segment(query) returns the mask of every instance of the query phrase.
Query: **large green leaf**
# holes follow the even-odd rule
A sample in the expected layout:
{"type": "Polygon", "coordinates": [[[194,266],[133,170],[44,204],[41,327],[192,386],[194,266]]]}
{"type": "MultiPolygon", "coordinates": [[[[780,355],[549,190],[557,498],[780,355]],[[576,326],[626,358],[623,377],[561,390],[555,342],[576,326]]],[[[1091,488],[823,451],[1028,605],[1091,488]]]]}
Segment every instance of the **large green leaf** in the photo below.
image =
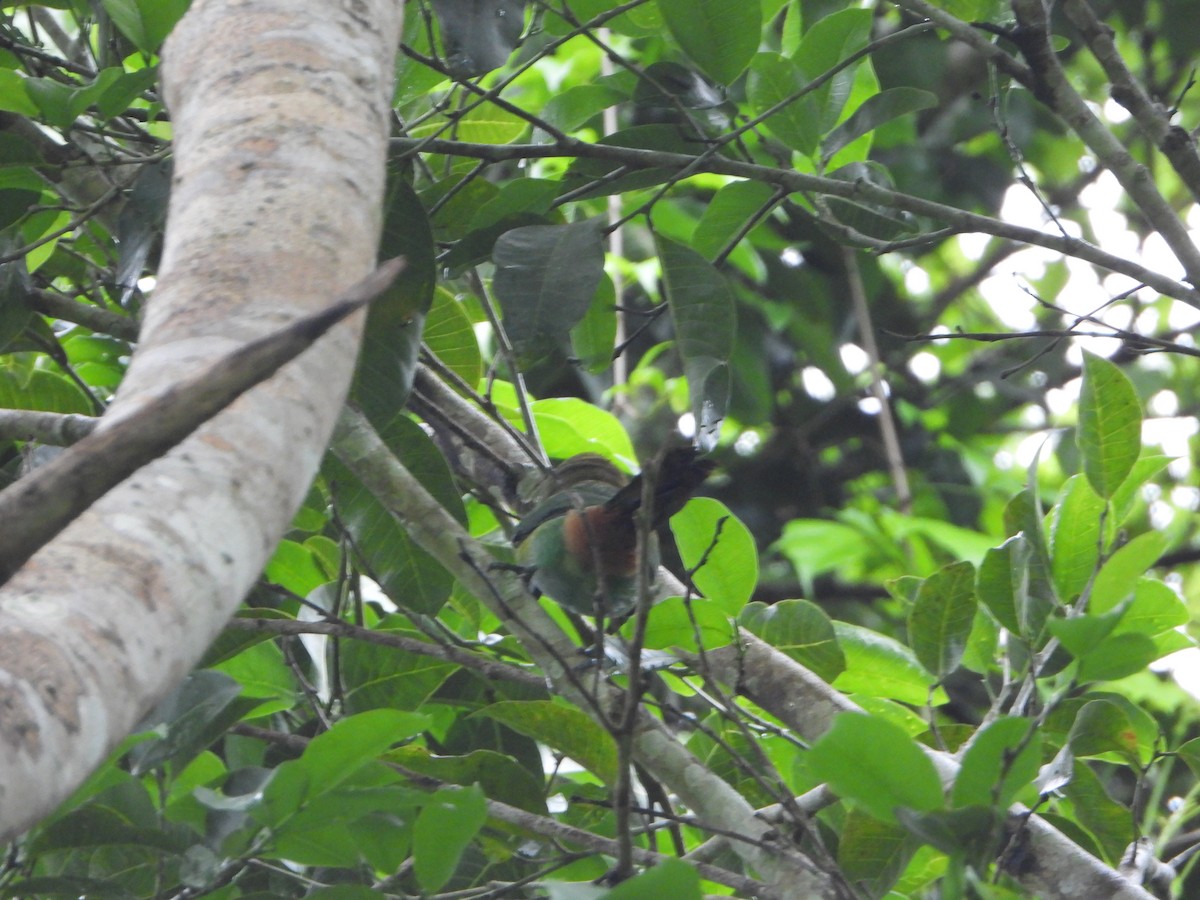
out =
{"type": "Polygon", "coordinates": [[[782,600],[769,606],[758,602],[748,604],[739,615],[739,624],[811,670],[827,682],[832,682],[846,667],[845,657],[838,643],[833,624],[823,610],[808,600],[782,600]]]}
{"type": "Polygon", "coordinates": [[[102,0],[103,7],[122,33],[142,51],[157,51],[176,23],[188,8],[191,0],[102,0]]]}
{"type": "Polygon", "coordinates": [[[926,91],[910,87],[896,87],[871,96],[846,119],[828,134],[822,142],[823,157],[827,160],[855,139],[873,131],[881,125],[895,118],[920,110],[936,106],[938,101],[936,95],[926,91]]]}
{"type": "Polygon", "coordinates": [[[477,786],[463,787],[453,786],[439,789],[423,807],[417,818],[414,834],[414,868],[417,879],[425,891],[435,891],[442,887],[454,873],[467,847],[487,820],[487,801],[482,791],[477,786]]]}
{"type": "Polygon", "coordinates": [[[818,778],[827,782],[840,797],[853,802],[883,822],[894,822],[897,808],[904,807],[920,811],[939,809],[944,805],[941,783],[933,764],[921,747],[900,728],[887,721],[858,713],[842,713],[835,720],[832,728],[813,745],[806,758],[809,766],[818,778]]]}
{"type": "Polygon", "coordinates": [[[672,35],[687,54],[710,78],[721,84],[730,84],[747,66],[758,47],[762,25],[759,4],[740,0],[659,0],[658,6],[672,35]]]}
{"type": "Polygon", "coordinates": [[[761,213],[771,201],[774,194],[769,185],[754,181],[739,181],[722,187],[707,205],[691,239],[691,247],[711,262],[730,243],[732,236],[739,234],[745,223],[761,213]]]}
{"type": "Polygon", "coordinates": [[[760,53],[754,58],[747,83],[747,94],[757,116],[762,116],[773,110],[765,120],[766,127],[790,148],[809,155],[814,153],[820,137],[820,123],[812,93],[800,96],[808,81],[794,62],[776,53],[760,53]]]}
{"type": "Polygon", "coordinates": [[[958,562],[945,567],[925,580],[921,586],[908,618],[910,643],[918,659],[934,675],[943,678],[957,668],[961,661],[973,624],[977,604],[975,594],[975,568],[970,562],[958,562]]]}
{"type": "MultiPolygon", "coordinates": [[[[856,52],[864,48],[870,38],[873,15],[869,9],[851,8],[833,13],[815,22],[805,34],[799,48],[793,57],[808,82],[814,80],[856,52]]],[[[836,123],[851,92],[854,80],[854,65],[840,71],[813,94],[818,113],[817,126],[822,134],[827,131],[836,123]]]]}
{"type": "Polygon", "coordinates": [[[1058,594],[1067,603],[1074,602],[1094,573],[1100,556],[1101,525],[1104,503],[1091,488],[1086,478],[1076,474],[1069,479],[1063,489],[1060,500],[1051,511],[1050,550],[1055,587],[1058,594]]]}
{"type": "Polygon", "coordinates": [[[748,530],[725,505],[711,498],[692,498],[682,511],[671,518],[670,524],[685,568],[691,573],[692,581],[703,596],[716,602],[730,616],[736,616],[748,601],[757,583],[758,561],[753,537],[748,530]]]}
{"type": "Polygon", "coordinates": [[[643,900],[650,897],[670,898],[674,900],[702,900],[700,879],[696,869],[682,860],[668,859],[663,863],[648,869],[641,874],[600,895],[596,900],[643,900]]]}
{"type": "Polygon", "coordinates": [[[934,691],[935,680],[926,671],[909,648],[885,635],[860,626],[834,621],[834,627],[838,642],[845,656],[846,668],[834,682],[834,687],[844,691],[862,693],[869,696],[889,698],[916,705],[925,705],[932,697],[934,703],[943,702],[944,694],[940,688],[934,691]]]}
{"type": "Polygon", "coordinates": [[[614,784],[617,774],[617,761],[616,746],[611,736],[591,718],[580,710],[549,700],[503,701],[486,706],[476,714],[494,719],[567,755],[596,775],[606,784],[614,784]]]}
{"type": "Polygon", "coordinates": [[[1085,351],[1083,369],[1083,384],[1079,404],[1078,443],[1083,460],[1084,471],[1091,485],[1099,496],[1109,500],[1129,474],[1140,453],[1141,441],[1141,407],[1134,387],[1125,375],[1111,362],[1085,351]]]}
{"type": "Polygon", "coordinates": [[[992,722],[973,739],[964,756],[951,793],[951,804],[956,807],[977,806],[1007,808],[1020,792],[1033,782],[1041,763],[1041,741],[1031,721],[1015,717],[1004,717],[992,722]]]}
{"type": "Polygon", "coordinates": [[[554,226],[526,226],[508,231],[497,240],[492,254],[496,269],[492,287],[503,312],[505,331],[518,354],[529,355],[566,344],[570,331],[583,319],[600,283],[603,273],[604,252],[599,223],[593,220],[554,226]]]}

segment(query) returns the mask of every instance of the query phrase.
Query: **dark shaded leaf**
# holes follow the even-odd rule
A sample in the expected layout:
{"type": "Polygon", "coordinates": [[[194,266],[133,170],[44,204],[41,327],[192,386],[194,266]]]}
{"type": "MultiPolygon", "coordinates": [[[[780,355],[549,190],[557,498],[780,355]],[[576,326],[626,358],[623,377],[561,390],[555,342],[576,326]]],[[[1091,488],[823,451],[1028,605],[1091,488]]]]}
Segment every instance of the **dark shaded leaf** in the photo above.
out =
{"type": "Polygon", "coordinates": [[[570,332],[584,317],[603,275],[604,253],[599,221],[586,221],[558,226],[528,226],[508,231],[497,240],[492,254],[496,269],[492,286],[502,309],[506,333],[519,355],[529,354],[565,343],[570,332]]]}

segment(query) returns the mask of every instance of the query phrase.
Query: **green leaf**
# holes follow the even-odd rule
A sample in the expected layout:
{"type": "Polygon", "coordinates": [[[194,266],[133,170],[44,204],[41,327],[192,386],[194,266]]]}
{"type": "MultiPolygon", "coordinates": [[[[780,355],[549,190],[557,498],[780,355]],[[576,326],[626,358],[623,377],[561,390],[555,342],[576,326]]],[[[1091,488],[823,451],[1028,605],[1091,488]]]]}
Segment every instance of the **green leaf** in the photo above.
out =
{"type": "Polygon", "coordinates": [[[9,68],[2,68],[0,72],[0,109],[29,117],[36,117],[40,111],[39,107],[30,96],[27,90],[27,79],[9,68]]]}
{"type": "Polygon", "coordinates": [[[1137,502],[1140,490],[1145,483],[1164,469],[1171,462],[1171,458],[1163,455],[1149,455],[1139,458],[1128,475],[1113,495],[1110,502],[1112,511],[1108,521],[1110,533],[1125,523],[1137,502]]]}
{"type": "Polygon", "coordinates": [[[423,747],[410,745],[387,752],[386,759],[408,770],[431,776],[440,780],[465,786],[477,783],[488,797],[539,815],[547,814],[543,782],[507,755],[489,750],[477,750],[462,756],[435,756],[423,747]]]}
{"type": "Polygon", "coordinates": [[[358,768],[377,758],[390,746],[418,735],[430,726],[429,716],[411,712],[381,709],[363,713],[340,720],[327,731],[312,739],[297,762],[309,776],[311,784],[321,792],[328,792],[355,773],[358,768]]]}
{"type": "Polygon", "coordinates": [[[656,234],[655,242],[662,267],[664,286],[676,335],[676,346],[683,360],[698,441],[703,450],[715,446],[716,432],[727,411],[731,386],[730,361],[734,348],[736,317],[733,297],[723,276],[709,263],[692,249],[668,240],[656,234]]]}
{"type": "Polygon", "coordinates": [[[987,859],[995,856],[1002,833],[1004,811],[991,806],[971,806],[954,809],[920,812],[904,809],[898,810],[897,817],[907,831],[921,841],[956,859],[964,859],[977,866],[983,865],[987,859]]]}
{"type": "Polygon", "coordinates": [[[884,896],[913,856],[915,842],[898,824],[881,821],[852,806],[847,812],[837,846],[838,864],[847,878],[854,884],[864,883],[869,889],[869,896],[884,896]]]}
{"type": "Polygon", "coordinates": [[[1192,772],[1195,778],[1200,779],[1200,738],[1195,738],[1186,742],[1176,750],[1177,755],[1183,760],[1192,772]]]}
{"type": "Polygon", "coordinates": [[[1006,628],[1028,641],[1040,642],[1046,619],[1059,607],[1050,574],[1050,564],[1044,543],[1040,512],[1032,494],[1027,489],[1016,496],[1006,508],[1006,525],[1013,531],[1021,532],[1000,547],[987,553],[980,568],[977,590],[980,598],[1006,628]]]}
{"type": "Polygon", "coordinates": [[[1071,728],[1069,739],[1072,752],[1078,757],[1097,756],[1114,752],[1124,758],[1130,765],[1137,766],[1139,762],[1139,739],[1135,728],[1126,711],[1115,702],[1105,699],[1088,701],[1079,711],[1071,728]]]}
{"type": "Polygon", "coordinates": [[[1152,662],[1164,655],[1155,641],[1147,635],[1136,633],[1114,634],[1080,659],[1079,681],[1103,681],[1120,679],[1144,670],[1152,662]]]}
{"type": "Polygon", "coordinates": [[[1135,818],[1127,808],[1111,799],[1104,785],[1089,765],[1081,760],[1076,760],[1071,781],[1062,788],[1062,793],[1070,800],[1076,823],[1086,829],[1102,847],[1105,859],[1112,865],[1116,865],[1133,839],[1135,818]]]}
{"type": "MultiPolygon", "coordinates": [[[[436,613],[449,596],[454,580],[437,561],[414,543],[384,505],[371,493],[343,463],[332,454],[328,454],[322,467],[340,517],[354,539],[354,546],[372,576],[391,599],[404,609],[431,614],[436,613]]],[[[412,473],[459,522],[466,522],[460,494],[451,476],[445,458],[421,428],[406,416],[400,414],[378,433],[412,473]]]]}
{"type": "Polygon", "coordinates": [[[651,897],[671,898],[671,900],[702,900],[702,895],[699,876],[695,868],[682,860],[668,859],[663,863],[648,869],[639,875],[600,895],[599,900],[644,900],[651,897]]]}
{"type": "Polygon", "coordinates": [[[1101,498],[1110,499],[1129,474],[1140,454],[1141,442],[1141,406],[1132,383],[1115,365],[1100,357],[1084,351],[1083,382],[1079,404],[1079,422],[1077,440],[1083,460],[1084,471],[1092,487],[1101,498]]]}
{"type": "Polygon", "coordinates": [[[715,82],[728,85],[746,68],[758,47],[762,27],[761,10],[757,3],[746,3],[741,0],[659,0],[658,5],[669,31],[687,55],[715,82]]]}
{"type": "Polygon", "coordinates": [[[608,784],[615,783],[617,772],[617,751],[611,735],[582,711],[556,702],[555,701],[503,701],[486,706],[473,715],[492,718],[567,755],[608,784]]]}
{"type": "Polygon", "coordinates": [[[605,373],[612,366],[617,329],[615,286],[606,273],[601,280],[596,294],[583,318],[571,331],[571,345],[574,353],[584,367],[594,374],[605,373]]]}
{"type": "MultiPolygon", "coordinates": [[[[850,8],[835,12],[816,21],[805,34],[799,48],[793,57],[808,81],[813,80],[864,47],[870,38],[873,15],[870,10],[850,8]]],[[[822,134],[833,126],[837,121],[853,87],[856,64],[840,71],[812,95],[818,112],[817,124],[822,134]]]]}
{"type": "Polygon", "coordinates": [[[477,384],[483,373],[482,359],[472,322],[462,304],[446,288],[438,287],[435,292],[433,304],[424,322],[423,338],[429,349],[467,384],[472,385],[477,384]]]}
{"type": "Polygon", "coordinates": [[[1120,548],[1104,563],[1093,584],[1089,599],[1088,611],[1094,614],[1101,614],[1109,611],[1131,594],[1148,570],[1154,566],[1165,551],[1168,539],[1162,532],[1152,531],[1139,535],[1120,548]]]}
{"type": "Polygon", "coordinates": [[[1058,596],[1069,604],[1077,599],[1094,572],[1099,559],[1101,534],[1100,526],[1105,504],[1091,488],[1086,478],[1081,475],[1074,475],[1066,482],[1059,501],[1052,510],[1049,540],[1054,582],[1058,596]]]}
{"type": "Polygon", "coordinates": [[[463,853],[487,820],[487,801],[479,787],[452,787],[440,788],[422,808],[417,818],[413,837],[414,869],[417,879],[423,890],[431,892],[440,889],[456,871],[463,853]]]}
{"type": "Polygon", "coordinates": [[[183,765],[205,749],[236,721],[241,710],[233,705],[242,687],[228,675],[212,671],[195,671],[156,707],[142,725],[145,730],[153,729],[161,735],[158,739],[138,745],[130,751],[131,771],[137,776],[170,761],[183,765]]]}
{"type": "Polygon", "coordinates": [[[973,625],[977,603],[975,595],[975,568],[970,562],[959,562],[947,566],[925,580],[920,589],[908,619],[910,643],[917,657],[928,671],[942,679],[959,666],[973,625]]]}
{"type": "MultiPolygon", "coordinates": [[[[345,707],[348,712],[356,713],[378,708],[418,710],[459,667],[454,664],[439,660],[435,656],[405,652],[396,648],[360,641],[351,641],[343,644],[340,651],[341,675],[345,690],[345,707]]],[[[416,640],[426,639],[424,635],[417,631],[401,615],[385,618],[375,629],[383,632],[395,632],[416,640]]]]}
{"type": "Polygon", "coordinates": [[[955,807],[979,806],[1005,809],[1023,789],[1031,785],[1037,775],[1041,761],[1041,740],[1031,720],[1007,716],[992,722],[975,737],[965,753],[951,793],[951,805],[955,807]]]}
{"type": "MultiPolygon", "coordinates": [[[[681,597],[670,597],[654,604],[644,635],[644,647],[651,649],[673,650],[678,649],[692,653],[729,645],[737,637],[729,615],[718,603],[702,598],[695,598],[686,601],[681,597]]],[[[635,623],[631,620],[622,627],[622,633],[628,639],[633,637],[635,623]]]]}
{"type": "Polygon", "coordinates": [[[670,523],[684,566],[691,574],[692,581],[703,596],[715,602],[728,616],[736,616],[749,600],[757,584],[758,562],[754,539],[748,530],[724,504],[711,498],[696,497],[691,499],[681,511],[671,518],[670,523]]]}
{"type": "Polygon", "coordinates": [[[190,0],[102,0],[102,5],[120,31],[142,51],[156,52],[188,7],[190,0]]]}
{"type": "Polygon", "coordinates": [[[604,250],[598,221],[592,220],[563,225],[529,226],[509,230],[497,240],[492,254],[496,269],[492,287],[503,312],[505,330],[515,350],[522,355],[535,354],[566,343],[570,330],[582,320],[596,292],[603,274],[604,250]]]}
{"type": "Polygon", "coordinates": [[[846,667],[845,657],[838,643],[833,624],[822,609],[809,601],[797,599],[780,601],[769,605],[757,602],[750,603],[739,613],[739,624],[798,662],[810,669],[826,682],[832,682],[846,667]]]}
{"type": "Polygon", "coordinates": [[[608,84],[583,84],[573,86],[555,94],[546,104],[541,113],[542,120],[564,132],[574,131],[584,126],[604,110],[629,99],[627,94],[608,84]]]}
{"type": "Polygon", "coordinates": [[[774,192],[768,184],[752,181],[739,181],[722,187],[706,206],[691,238],[691,246],[709,261],[714,259],[749,220],[760,213],[772,200],[774,192]]]}
{"type": "Polygon", "coordinates": [[[808,81],[793,61],[774,53],[761,53],[754,57],[747,83],[747,95],[756,115],[761,116],[771,109],[781,107],[765,119],[764,124],[774,135],[791,149],[811,156],[815,151],[820,137],[820,122],[813,93],[798,96],[808,81]]]}
{"type": "MultiPolygon", "coordinates": [[[[846,668],[836,679],[833,686],[845,692],[860,693],[875,697],[884,697],[915,705],[923,705],[930,701],[930,693],[936,682],[926,671],[909,648],[894,639],[860,626],[834,621],[834,627],[838,642],[845,656],[846,668]]],[[[946,702],[940,688],[933,692],[933,703],[946,702]]]]}
{"type": "Polygon", "coordinates": [[[848,559],[865,552],[867,546],[865,537],[857,528],[838,522],[822,519],[794,519],[785,524],[781,536],[773,547],[786,556],[796,570],[801,580],[807,583],[827,572],[836,570],[845,565],[848,559]]]}
{"type": "Polygon", "coordinates": [[[1191,621],[1186,603],[1168,585],[1151,578],[1142,578],[1137,581],[1132,599],[1114,630],[1115,633],[1138,633],[1154,636],[1170,631],[1191,621]]]}
{"type": "Polygon", "coordinates": [[[433,234],[421,200],[406,181],[393,171],[389,176],[384,225],[380,246],[380,258],[405,257],[406,266],[395,281],[369,307],[352,395],[376,429],[382,429],[404,409],[412,385],[424,324],[434,296],[435,271],[433,234]]]}
{"type": "Polygon", "coordinates": [[[938,98],[930,92],[911,87],[895,87],[871,96],[849,117],[828,134],[822,142],[823,159],[828,160],[844,147],[859,137],[873,131],[881,125],[895,118],[938,105],[938,98]]]}
{"type": "Polygon", "coordinates": [[[284,539],[280,542],[268,563],[264,574],[271,583],[279,585],[297,596],[306,597],[320,585],[331,580],[329,574],[323,570],[310,548],[294,541],[284,539]]]}
{"type": "Polygon", "coordinates": [[[618,418],[606,410],[572,396],[535,401],[531,406],[543,446],[552,459],[567,459],[575,455],[587,452],[600,453],[627,469],[635,465],[637,457],[628,434],[618,418]]]}
{"type": "Polygon", "coordinates": [[[840,797],[853,802],[881,821],[894,823],[896,809],[902,806],[924,812],[944,806],[941,783],[932,762],[918,744],[896,725],[861,713],[843,713],[837,716],[831,729],[814,744],[807,755],[808,765],[817,777],[826,782],[840,797]]]}

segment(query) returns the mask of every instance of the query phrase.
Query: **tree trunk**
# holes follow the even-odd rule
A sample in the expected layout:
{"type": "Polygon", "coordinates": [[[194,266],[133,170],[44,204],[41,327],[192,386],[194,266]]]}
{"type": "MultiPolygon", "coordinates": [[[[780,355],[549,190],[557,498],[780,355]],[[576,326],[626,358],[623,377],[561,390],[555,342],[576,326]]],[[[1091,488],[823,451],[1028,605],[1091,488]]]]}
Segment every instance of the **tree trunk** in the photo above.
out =
{"type": "MultiPolygon", "coordinates": [[[[0,592],[0,833],[10,837],[45,815],[85,778],[148,709],[188,673],[259,575],[309,486],[350,382],[362,315],[338,327],[302,357],[247,394],[182,444],[114,489],[42,550],[0,592]]],[[[136,408],[165,387],[246,342],[323,306],[373,267],[380,228],[394,56],[403,10],[392,0],[196,0],[164,48],[164,86],[175,134],[175,172],[163,258],[135,357],[105,423],[136,408]]]]}

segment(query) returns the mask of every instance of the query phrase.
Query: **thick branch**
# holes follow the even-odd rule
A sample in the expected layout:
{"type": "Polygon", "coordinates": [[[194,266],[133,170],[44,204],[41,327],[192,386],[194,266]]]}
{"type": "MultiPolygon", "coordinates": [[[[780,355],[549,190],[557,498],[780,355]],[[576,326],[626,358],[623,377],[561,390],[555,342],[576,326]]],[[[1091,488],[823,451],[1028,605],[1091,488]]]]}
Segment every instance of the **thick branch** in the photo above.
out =
{"type": "Polygon", "coordinates": [[[199,373],[175,383],[112,426],[92,431],[71,449],[0,493],[0,520],[22,522],[22,528],[0,530],[0,585],[44,544],[106,492],[146,464],[164,454],[250,388],[263,381],[310,346],[330,328],[385,290],[403,267],[403,260],[397,259],[384,264],[325,311],[300,319],[283,329],[241,347],[199,373]]]}
{"type": "Polygon", "coordinates": [[[1133,115],[1143,133],[1169,161],[1196,201],[1200,203],[1200,160],[1194,139],[1185,128],[1170,123],[1168,113],[1147,94],[1120,56],[1112,37],[1112,29],[1100,21],[1086,0],[1067,0],[1062,6],[1066,15],[1079,30],[1092,53],[1100,63],[1111,81],[1111,97],[1133,115]]]}
{"type": "MultiPolygon", "coordinates": [[[[761,706],[806,740],[815,741],[831,727],[834,717],[843,712],[860,711],[857,706],[798,663],[743,630],[740,643],[706,654],[704,662],[709,673],[761,706]]],[[[1058,900],[1090,900],[1101,897],[1117,900],[1151,900],[1151,895],[1125,879],[1018,803],[1009,810],[1008,826],[1024,852],[1012,856],[1021,860],[1019,870],[1015,865],[1010,873],[1036,896],[1058,900]]],[[[952,782],[960,766],[950,754],[925,748],[945,784],[952,782]]]]}
{"type": "MultiPolygon", "coordinates": [[[[912,212],[945,222],[954,232],[991,234],[1026,244],[1041,246],[1127,276],[1164,294],[1200,308],[1200,292],[1184,283],[1103,250],[1083,240],[1018,225],[882,187],[861,179],[851,182],[740,161],[714,154],[695,170],[739,177],[775,185],[789,192],[826,194],[912,212]]],[[[695,165],[696,157],[684,154],[594,144],[575,140],[553,144],[495,145],[439,140],[392,139],[392,148],[404,152],[424,151],[497,161],[570,157],[603,159],[634,169],[680,169],[695,165]]]]}
{"type": "Polygon", "coordinates": [[[1014,0],[1013,5],[1019,24],[1014,35],[1036,77],[1035,96],[1061,117],[1095,154],[1101,163],[1112,172],[1151,226],[1159,232],[1182,266],[1192,285],[1200,285],[1200,251],[1192,241],[1184,224],[1159,191],[1149,171],[1139,163],[1094,114],[1068,80],[1051,45],[1050,25],[1043,0],[1014,0]]]}
{"type": "MultiPolygon", "coordinates": [[[[603,682],[584,684],[577,666],[580,651],[537,605],[523,581],[512,572],[492,571],[493,558],[440,505],[388,450],[364,417],[347,410],[335,434],[334,452],[402,523],[414,541],[455,574],[456,578],[505,622],[506,626],[516,635],[559,692],[577,706],[603,721],[621,707],[623,692],[603,682]]],[[[638,717],[634,739],[634,758],[671,789],[706,823],[745,838],[734,842],[734,850],[772,885],[779,898],[841,898],[845,896],[831,879],[772,831],[741,795],[689,753],[657,720],[644,712],[638,717]]]]}

